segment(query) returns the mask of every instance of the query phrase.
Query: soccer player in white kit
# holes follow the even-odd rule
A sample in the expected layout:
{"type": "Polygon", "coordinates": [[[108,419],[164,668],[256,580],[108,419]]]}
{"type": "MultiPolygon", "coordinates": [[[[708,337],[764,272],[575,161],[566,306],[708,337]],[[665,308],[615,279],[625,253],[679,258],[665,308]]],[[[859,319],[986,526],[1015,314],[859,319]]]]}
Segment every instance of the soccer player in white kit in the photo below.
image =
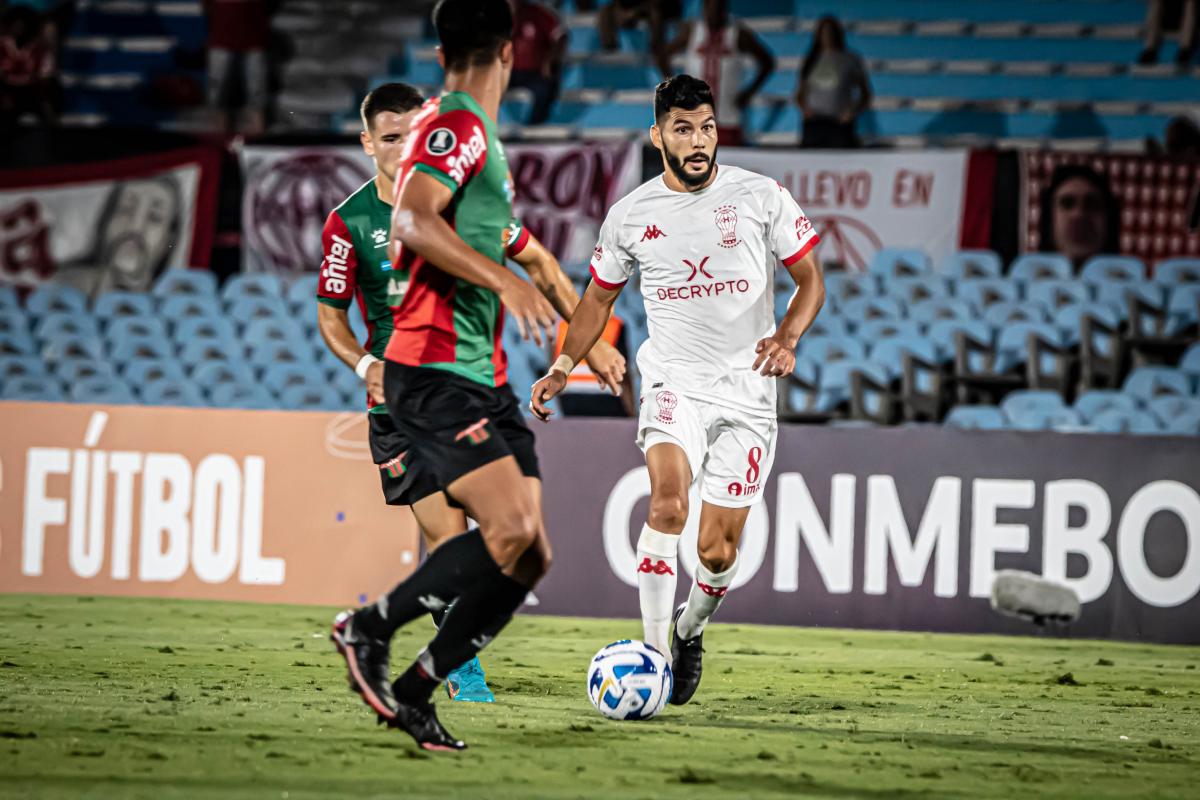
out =
{"type": "Polygon", "coordinates": [[[777,430],[776,379],[794,370],[796,343],[818,314],[824,299],[823,280],[813,250],[820,238],[790,194],[773,179],[716,162],[717,126],[709,85],[693,77],[679,74],[656,87],[652,142],[662,153],[665,170],[610,208],[591,262],[592,281],[571,319],[560,358],[532,388],[531,409],[543,421],[551,415],[545,404],[563,389],[574,366],[600,337],[617,296],[635,268],[640,269],[650,335],[636,356],[642,380],[638,443],[646,457],[651,485],[650,511],[637,545],[638,582],[645,641],[666,653],[676,587],[678,541],[689,514],[689,488],[695,480],[700,487],[699,566],[686,602],[675,610],[671,650],[675,680],[672,704],[687,703],[700,683],[703,629],[727,593],[737,571],[737,547],[751,507],[759,501],[774,458],[777,430]],[[772,275],[781,262],[798,286],[783,320],[775,327],[772,275]]]}

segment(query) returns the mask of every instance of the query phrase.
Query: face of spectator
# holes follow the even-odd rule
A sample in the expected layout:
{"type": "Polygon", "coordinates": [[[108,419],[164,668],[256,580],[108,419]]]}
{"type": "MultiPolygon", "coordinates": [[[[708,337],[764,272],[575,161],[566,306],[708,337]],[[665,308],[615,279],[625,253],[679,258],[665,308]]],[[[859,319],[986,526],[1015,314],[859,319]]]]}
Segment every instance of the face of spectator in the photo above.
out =
{"type": "Polygon", "coordinates": [[[665,165],[685,186],[694,187],[703,186],[709,179],[715,166],[715,156],[717,148],[717,126],[712,106],[704,104],[692,110],[677,108],[670,109],[664,119],[652,129],[652,142],[662,151],[665,165]]]}
{"type": "Polygon", "coordinates": [[[179,200],[176,187],[163,180],[128,181],[117,188],[113,209],[101,234],[100,258],[104,264],[111,266],[119,277],[116,288],[136,290],[148,288],[153,278],[155,269],[165,256],[169,247],[180,243],[172,241],[171,236],[178,211],[179,200]]]}
{"type": "Polygon", "coordinates": [[[360,133],[360,139],[366,154],[374,159],[378,171],[389,181],[395,180],[401,155],[410,130],[411,123],[420,109],[415,108],[405,112],[383,111],[375,115],[368,130],[360,133]]]}
{"type": "Polygon", "coordinates": [[[822,22],[818,34],[818,38],[822,51],[831,51],[836,49],[837,45],[837,38],[833,25],[827,22],[822,22]]]}
{"type": "Polygon", "coordinates": [[[1104,197],[1092,183],[1082,178],[1071,178],[1058,187],[1053,197],[1054,230],[1054,242],[1057,249],[1077,264],[1102,251],[1108,235],[1104,197]]]}

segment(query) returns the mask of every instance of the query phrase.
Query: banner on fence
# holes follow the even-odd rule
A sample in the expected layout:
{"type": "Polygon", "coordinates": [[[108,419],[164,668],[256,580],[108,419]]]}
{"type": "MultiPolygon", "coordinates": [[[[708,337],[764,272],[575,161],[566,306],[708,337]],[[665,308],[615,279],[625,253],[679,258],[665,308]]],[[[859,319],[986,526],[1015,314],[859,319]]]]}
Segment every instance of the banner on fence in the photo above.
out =
{"type": "MultiPolygon", "coordinates": [[[[374,175],[374,166],[359,146],[307,147],[244,146],[241,153],[244,183],[243,197],[244,269],[297,275],[317,268],[322,260],[320,234],[328,213],[374,175]]],[[[641,147],[633,142],[573,142],[547,145],[514,144],[505,146],[516,195],[514,208],[525,224],[565,265],[585,264],[590,259],[600,226],[610,205],[637,186],[641,173],[641,147]]]]}
{"type": "Polygon", "coordinates": [[[0,172],[0,282],[30,288],[50,281],[72,285],[88,292],[147,289],[164,269],[209,266],[215,225],[220,156],[216,149],[196,148],[112,161],[0,172]]]}

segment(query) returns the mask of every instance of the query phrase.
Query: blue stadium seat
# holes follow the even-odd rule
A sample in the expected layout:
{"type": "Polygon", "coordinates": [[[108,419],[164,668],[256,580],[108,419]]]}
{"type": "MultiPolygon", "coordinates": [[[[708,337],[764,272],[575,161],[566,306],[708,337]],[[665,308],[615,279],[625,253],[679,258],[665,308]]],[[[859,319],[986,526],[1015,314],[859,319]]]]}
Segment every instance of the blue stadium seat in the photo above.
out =
{"type": "Polygon", "coordinates": [[[284,297],[284,288],[282,282],[277,275],[266,273],[238,273],[228,279],[220,291],[221,298],[227,306],[244,297],[256,297],[276,299],[284,297]]]}
{"type": "Polygon", "coordinates": [[[29,320],[23,309],[18,306],[6,307],[0,306],[0,333],[28,334],[30,327],[29,320]]]}
{"type": "Polygon", "coordinates": [[[15,290],[12,286],[4,284],[0,284],[0,310],[7,314],[10,309],[20,309],[20,301],[15,290]]]}
{"type": "Polygon", "coordinates": [[[1179,366],[1180,370],[1196,378],[1200,378],[1200,342],[1191,345],[1185,352],[1180,361],[1179,366]]]}
{"type": "Polygon", "coordinates": [[[1157,265],[1153,276],[1155,280],[1167,285],[1193,284],[1200,283],[1200,258],[1174,258],[1161,261],[1157,265]]]}
{"type": "Polygon", "coordinates": [[[257,367],[264,367],[277,363],[300,364],[307,364],[312,361],[307,346],[298,346],[297,344],[280,341],[265,341],[249,346],[248,362],[257,367]]]}
{"type": "Polygon", "coordinates": [[[256,296],[244,296],[226,302],[226,315],[233,320],[239,328],[243,328],[251,322],[257,319],[289,319],[290,315],[283,300],[278,297],[256,296]]]}
{"type": "Polygon", "coordinates": [[[1133,370],[1126,379],[1123,385],[1123,390],[1146,404],[1158,397],[1171,394],[1189,396],[1193,393],[1187,373],[1170,367],[1154,366],[1145,366],[1133,370]]]}
{"type": "Polygon", "coordinates": [[[915,322],[895,319],[873,319],[862,322],[857,328],[856,337],[863,342],[868,348],[880,341],[894,337],[909,338],[921,338],[919,327],[915,322]]]}
{"type": "Polygon", "coordinates": [[[22,377],[49,377],[51,373],[48,366],[36,355],[0,355],[0,383],[22,377]]]}
{"type": "Polygon", "coordinates": [[[1025,322],[1046,322],[1051,316],[1043,305],[1035,301],[1018,301],[997,302],[983,308],[983,317],[986,322],[994,327],[999,328],[1016,323],[1025,322]]]}
{"type": "MultiPolygon", "coordinates": [[[[1099,322],[1116,331],[1123,319],[1123,315],[1113,305],[1097,302],[1071,304],[1057,309],[1054,314],[1054,324],[1066,335],[1068,344],[1074,345],[1080,342],[1083,318],[1087,317],[1099,322]]],[[[1115,338],[1099,333],[1094,333],[1092,345],[1096,352],[1105,356],[1110,356],[1116,344],[1115,338]]]]}
{"type": "Polygon", "coordinates": [[[828,313],[823,309],[806,333],[805,337],[816,337],[825,336],[835,338],[842,338],[849,335],[848,326],[843,318],[836,314],[828,313]]]}
{"type": "Polygon", "coordinates": [[[992,279],[963,279],[956,282],[955,293],[957,298],[968,303],[975,309],[982,312],[989,306],[996,303],[1019,301],[1019,284],[1005,279],[994,278],[992,279]]]}
{"type": "Polygon", "coordinates": [[[1094,389],[1083,393],[1076,400],[1073,407],[1085,421],[1090,422],[1099,414],[1112,409],[1120,410],[1135,413],[1139,412],[1141,407],[1137,399],[1130,395],[1115,389],[1094,389]]]}
{"type": "Polygon", "coordinates": [[[207,318],[217,316],[222,316],[220,305],[215,296],[180,294],[174,294],[165,298],[162,302],[160,313],[162,317],[178,322],[188,318],[198,317],[207,318]]]}
{"type": "Polygon", "coordinates": [[[1124,409],[1110,408],[1095,415],[1090,421],[1091,426],[1096,432],[1114,433],[1157,434],[1162,432],[1160,424],[1153,415],[1145,411],[1132,411],[1124,409]]]}
{"type": "Polygon", "coordinates": [[[132,337],[153,338],[165,340],[169,339],[166,326],[162,319],[154,316],[121,316],[112,319],[108,324],[106,332],[106,340],[112,345],[124,339],[132,337]]]}
{"type": "Polygon", "coordinates": [[[94,311],[95,315],[102,320],[108,321],[118,317],[151,317],[154,313],[154,302],[151,296],[147,294],[122,291],[112,291],[99,296],[95,302],[94,311]]]}
{"type": "Polygon", "coordinates": [[[165,271],[158,279],[151,290],[151,294],[161,298],[177,295],[187,295],[213,297],[217,296],[217,283],[215,275],[211,271],[195,269],[174,269],[165,271]]]}
{"type": "Polygon", "coordinates": [[[866,354],[864,346],[860,341],[850,338],[843,338],[811,337],[805,336],[800,339],[798,350],[804,359],[820,365],[822,369],[833,363],[844,360],[857,360],[864,359],[866,354]]]}
{"type": "Polygon", "coordinates": [[[839,403],[849,399],[851,390],[851,377],[856,373],[861,373],[877,383],[886,385],[890,381],[886,366],[867,359],[858,358],[835,361],[821,366],[819,381],[820,392],[829,396],[839,403]]]}
{"type": "Polygon", "coordinates": [[[179,380],[187,379],[186,373],[179,361],[172,358],[168,359],[158,358],[134,358],[123,363],[121,367],[121,373],[127,383],[136,389],[158,379],[179,380]]]}
{"type": "Polygon", "coordinates": [[[875,275],[864,273],[831,272],[825,275],[824,280],[827,297],[832,299],[841,307],[845,302],[863,297],[873,297],[879,295],[879,283],[875,275]]]}
{"type": "Polygon", "coordinates": [[[279,396],[280,406],[285,409],[294,410],[340,410],[344,408],[344,401],[333,388],[327,385],[316,384],[290,385],[282,391],[279,396]]]}
{"type": "Polygon", "coordinates": [[[234,343],[237,338],[236,331],[231,321],[223,316],[201,316],[182,318],[174,327],[174,341],[179,345],[195,339],[205,339],[220,342],[234,343]]]}
{"type": "Polygon", "coordinates": [[[868,273],[879,275],[884,278],[917,277],[929,272],[931,267],[931,262],[929,256],[921,250],[913,249],[883,247],[873,255],[868,267],[868,273]]]}
{"type": "Polygon", "coordinates": [[[101,359],[104,355],[104,348],[100,338],[82,337],[64,333],[57,333],[49,336],[43,343],[41,349],[41,356],[47,361],[53,362],[68,358],[101,359]]]}
{"type": "Polygon", "coordinates": [[[1165,328],[1164,333],[1169,336],[1181,334],[1188,328],[1200,322],[1200,284],[1177,285],[1170,290],[1167,310],[1168,317],[1165,328]]]}
{"type": "Polygon", "coordinates": [[[307,274],[293,279],[286,287],[286,299],[294,312],[305,310],[310,316],[315,316],[316,312],[314,307],[317,300],[317,292],[318,276],[314,274],[307,274]]]}
{"type": "Polygon", "coordinates": [[[1017,258],[1013,263],[1008,276],[1012,279],[1025,281],[1056,280],[1067,280],[1073,277],[1073,271],[1071,263],[1065,256],[1057,253],[1027,253],[1017,258]]]}
{"type": "Polygon", "coordinates": [[[1150,399],[1146,406],[1163,425],[1164,428],[1170,428],[1172,420],[1182,417],[1200,415],[1200,398],[1175,395],[1167,395],[1150,399]]]}
{"type": "Polygon", "coordinates": [[[178,355],[180,361],[189,368],[198,366],[210,361],[240,361],[242,357],[242,351],[240,345],[232,347],[225,343],[207,339],[197,339],[184,342],[178,355]]]}
{"type": "Polygon", "coordinates": [[[1095,284],[1096,294],[1096,300],[1114,305],[1127,312],[1131,298],[1136,298],[1156,308],[1163,308],[1166,304],[1166,292],[1164,286],[1141,278],[1138,282],[1125,282],[1113,281],[1095,284]]]}
{"type": "Polygon", "coordinates": [[[150,405],[192,407],[202,407],[208,405],[201,390],[193,383],[185,378],[171,378],[161,377],[150,381],[140,387],[140,396],[143,403],[150,405]]]}
{"type": "Polygon", "coordinates": [[[291,363],[272,363],[264,368],[261,385],[274,395],[279,396],[283,390],[289,387],[306,385],[327,387],[328,385],[320,371],[315,367],[307,364],[291,363]]]}
{"type": "Polygon", "coordinates": [[[1059,308],[1074,304],[1092,302],[1092,291],[1089,285],[1078,280],[1071,279],[1061,280],[1053,279],[1051,280],[1039,280],[1029,283],[1026,287],[1025,293],[1028,300],[1037,302],[1056,313],[1059,308]]]}
{"type": "Polygon", "coordinates": [[[83,379],[70,387],[70,399],[74,402],[96,404],[136,404],[136,398],[123,381],[116,379],[95,377],[83,379]]]}
{"type": "Polygon", "coordinates": [[[1126,256],[1104,255],[1099,255],[1091,258],[1085,263],[1080,276],[1086,281],[1095,284],[1099,284],[1115,282],[1138,282],[1146,279],[1146,271],[1144,263],[1138,258],[1126,256]]]}
{"type": "Polygon", "coordinates": [[[210,404],[216,407],[225,408],[273,409],[280,407],[275,399],[266,391],[257,385],[231,382],[224,382],[214,385],[209,394],[210,404]]]}
{"type": "Polygon", "coordinates": [[[1062,397],[1058,392],[1042,390],[1017,390],[1007,395],[1002,401],[1000,405],[1001,410],[1011,419],[1034,410],[1059,410],[1066,407],[1062,397]]]}
{"type": "Polygon", "coordinates": [[[998,407],[988,406],[956,405],[949,413],[944,420],[944,424],[949,427],[970,430],[999,430],[1008,428],[1008,420],[998,407]]]}
{"type": "Polygon", "coordinates": [[[805,413],[828,414],[836,408],[838,402],[836,398],[819,390],[819,369],[817,363],[811,360],[802,358],[798,360],[792,376],[794,380],[788,380],[786,392],[786,408],[793,413],[805,413]]]}
{"type": "Polygon", "coordinates": [[[169,359],[175,356],[174,347],[170,340],[166,338],[139,336],[132,335],[111,341],[111,347],[112,359],[116,362],[121,363],[140,358],[154,358],[169,359]]]}
{"type": "Polygon", "coordinates": [[[202,388],[210,391],[219,384],[230,383],[248,386],[258,386],[252,370],[240,361],[202,360],[194,366],[191,372],[191,379],[202,388]]]}
{"type": "Polygon", "coordinates": [[[859,324],[869,320],[880,319],[903,319],[904,311],[900,304],[896,299],[888,297],[860,297],[844,302],[841,307],[841,312],[844,317],[859,324]]]}
{"type": "Polygon", "coordinates": [[[1066,431],[1084,429],[1084,422],[1078,413],[1070,408],[1063,407],[1056,409],[1037,408],[1033,409],[1024,409],[1010,416],[1011,427],[1018,430],[1038,431],[1043,430],[1059,430],[1066,431]]]}
{"type": "Polygon", "coordinates": [[[83,313],[87,311],[87,299],[83,292],[76,288],[63,285],[52,284],[37,288],[29,296],[26,301],[26,309],[29,314],[39,317],[51,312],[83,313]]]}
{"type": "MultiPolygon", "coordinates": [[[[1067,348],[1067,337],[1061,330],[1050,323],[1042,322],[1017,321],[1007,323],[998,330],[996,342],[997,357],[995,366],[998,371],[1005,371],[1028,361],[1029,352],[1028,346],[1030,335],[1035,336],[1043,342],[1058,348],[1067,348]]],[[[1037,369],[1039,375],[1050,375],[1055,373],[1057,362],[1052,353],[1043,353],[1037,369]]]]}
{"type": "Polygon", "coordinates": [[[68,358],[57,362],[54,366],[55,373],[65,386],[70,387],[82,380],[94,377],[109,379],[117,379],[117,372],[113,364],[109,361],[101,360],[74,358],[68,358]]]}
{"type": "Polygon", "coordinates": [[[921,301],[910,305],[909,310],[909,319],[924,325],[929,326],[939,321],[954,320],[971,320],[976,318],[969,304],[961,300],[950,298],[921,301]]]}
{"type": "Polygon", "coordinates": [[[936,275],[929,274],[919,277],[884,278],[882,295],[893,297],[900,300],[904,304],[908,306],[931,300],[949,299],[951,295],[949,279],[936,275]]]}
{"type": "Polygon", "coordinates": [[[0,399],[6,400],[21,401],[62,402],[66,399],[58,380],[50,376],[43,376],[19,375],[0,381],[0,399]]]}
{"type": "Polygon", "coordinates": [[[1003,268],[1001,258],[996,252],[989,250],[964,250],[951,253],[943,259],[939,267],[938,271],[955,280],[991,278],[998,278],[1002,276],[1003,268]]]}
{"type": "Polygon", "coordinates": [[[242,332],[242,337],[245,342],[252,346],[256,344],[270,342],[298,343],[307,339],[300,326],[290,319],[268,318],[253,320],[245,326],[242,332]]]}
{"type": "Polygon", "coordinates": [[[959,333],[964,333],[970,338],[984,344],[991,344],[994,340],[992,329],[984,322],[976,318],[939,320],[929,326],[926,335],[934,345],[940,355],[944,359],[953,357],[956,346],[956,338],[959,333]]]}
{"type": "Polygon", "coordinates": [[[67,335],[79,337],[100,338],[100,328],[95,318],[88,313],[48,312],[40,317],[34,326],[34,335],[38,340],[43,342],[55,335],[67,335]]]}
{"type": "MultiPolygon", "coordinates": [[[[342,395],[354,395],[360,403],[365,404],[366,390],[364,381],[358,377],[355,372],[339,361],[336,368],[331,371],[325,371],[329,383],[342,395]]],[[[510,364],[514,361],[510,358],[510,364]]]]}
{"type": "Polygon", "coordinates": [[[1200,412],[1190,412],[1175,417],[1168,421],[1164,426],[1164,433],[1175,435],[1186,435],[1191,436],[1200,435],[1200,412]]]}
{"type": "MultiPolygon", "coordinates": [[[[936,364],[943,359],[932,341],[917,334],[895,336],[879,341],[871,346],[869,352],[869,359],[873,362],[883,365],[889,378],[893,380],[898,379],[903,373],[905,356],[912,356],[931,364],[936,364]]],[[[924,392],[929,391],[932,377],[926,370],[917,374],[917,389],[924,392]]]]}

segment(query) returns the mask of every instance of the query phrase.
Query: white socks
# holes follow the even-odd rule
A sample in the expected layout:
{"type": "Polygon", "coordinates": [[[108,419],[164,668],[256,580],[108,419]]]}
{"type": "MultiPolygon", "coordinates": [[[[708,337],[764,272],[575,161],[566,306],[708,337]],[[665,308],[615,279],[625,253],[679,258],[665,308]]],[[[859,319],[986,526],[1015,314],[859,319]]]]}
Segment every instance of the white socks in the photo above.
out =
{"type": "Polygon", "coordinates": [[[684,610],[676,624],[676,631],[681,639],[692,639],[702,633],[705,625],[720,605],[737,571],[738,563],[736,559],[732,565],[722,573],[712,573],[702,563],[698,564],[694,583],[692,587],[684,610]]]}
{"type": "Polygon", "coordinates": [[[675,596],[677,579],[679,535],[662,533],[651,528],[648,524],[643,526],[637,545],[637,574],[640,605],[644,629],[644,640],[669,658],[671,650],[668,634],[675,596]]]}

